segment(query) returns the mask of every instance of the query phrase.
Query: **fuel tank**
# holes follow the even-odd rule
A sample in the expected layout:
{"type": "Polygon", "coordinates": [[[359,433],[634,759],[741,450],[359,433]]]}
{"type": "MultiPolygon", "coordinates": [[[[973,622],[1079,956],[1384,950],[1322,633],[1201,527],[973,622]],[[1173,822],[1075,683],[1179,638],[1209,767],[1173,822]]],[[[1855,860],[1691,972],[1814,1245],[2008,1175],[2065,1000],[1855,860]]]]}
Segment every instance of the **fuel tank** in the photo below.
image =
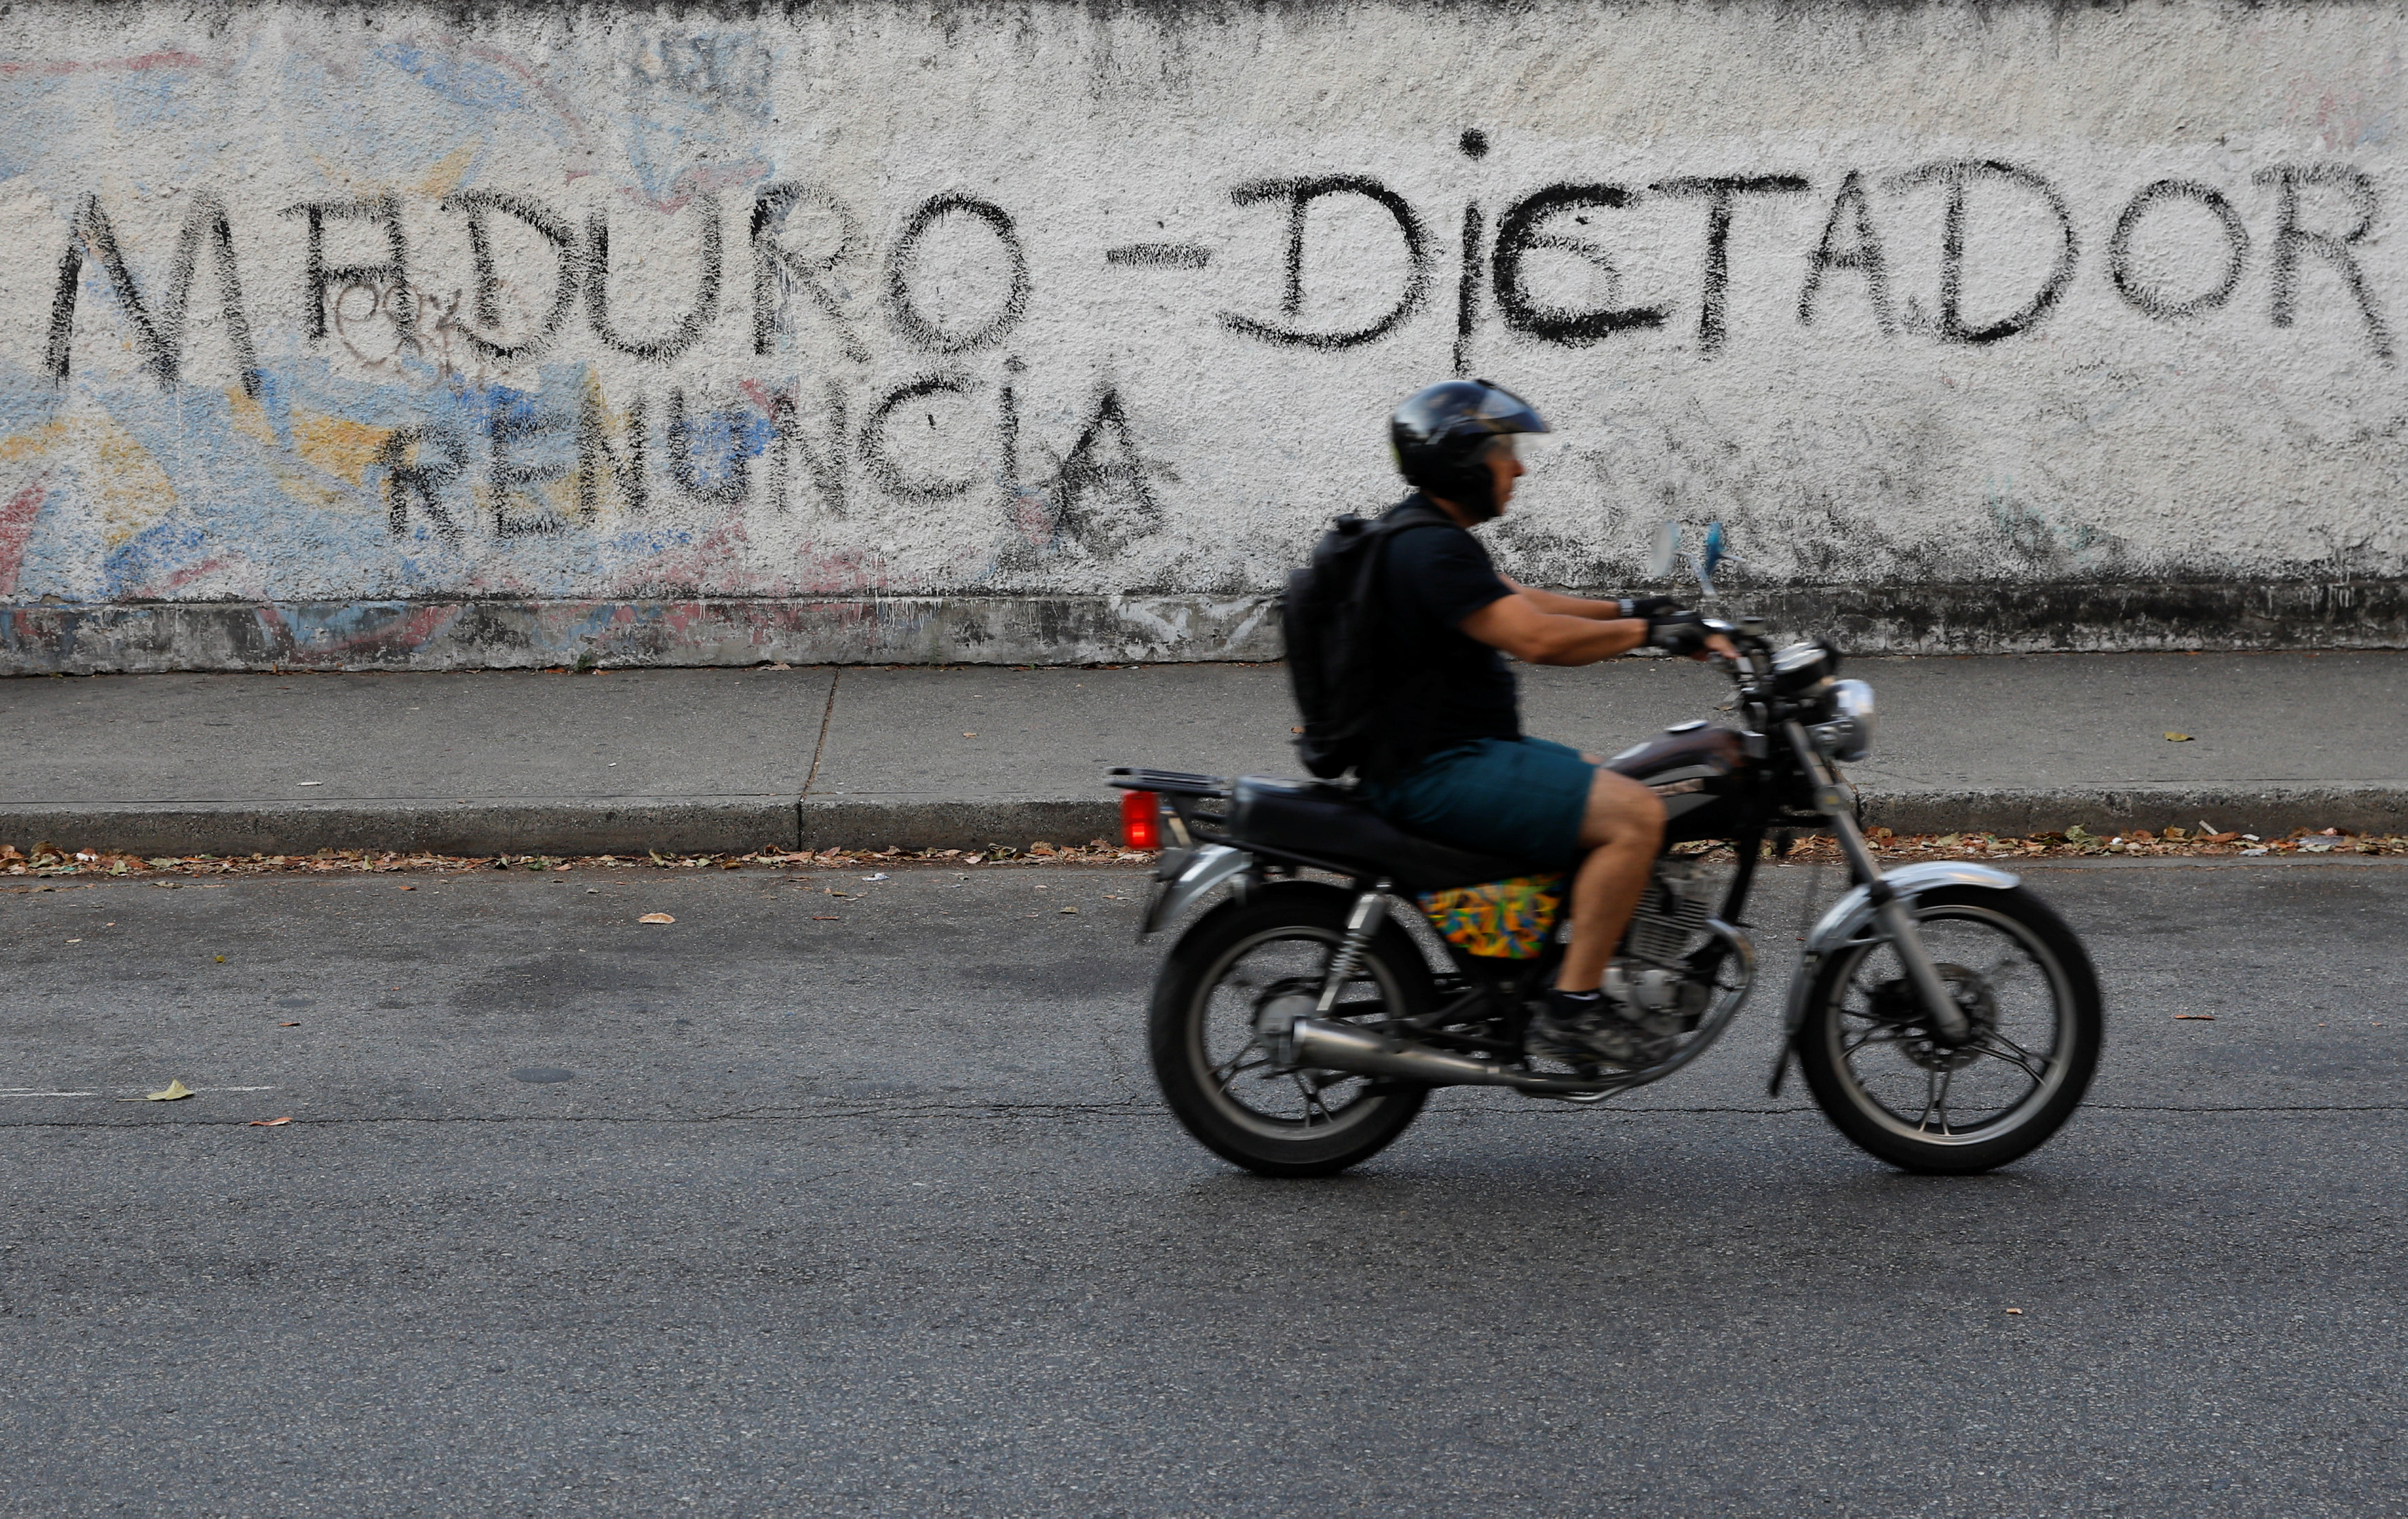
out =
{"type": "Polygon", "coordinates": [[[1670,730],[1609,758],[1607,767],[1648,785],[1665,805],[1667,819],[1667,842],[1729,838],[1739,830],[1752,778],[1747,774],[1750,764],[1738,733],[1699,723],[1670,730]]]}

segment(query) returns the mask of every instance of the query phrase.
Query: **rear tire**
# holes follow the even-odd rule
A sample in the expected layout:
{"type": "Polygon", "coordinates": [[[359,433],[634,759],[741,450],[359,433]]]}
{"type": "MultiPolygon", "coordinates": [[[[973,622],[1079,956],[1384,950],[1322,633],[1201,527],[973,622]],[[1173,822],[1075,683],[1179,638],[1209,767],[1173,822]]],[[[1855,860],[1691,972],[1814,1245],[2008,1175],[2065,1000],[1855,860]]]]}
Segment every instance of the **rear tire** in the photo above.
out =
{"type": "MultiPolygon", "coordinates": [[[[1159,1087],[1173,1114],[1194,1138],[1221,1157],[1263,1176],[1288,1178],[1326,1176],[1358,1164],[1391,1143],[1418,1115],[1430,1089],[1425,1085],[1336,1072],[1279,1072],[1253,1034],[1253,1015],[1271,997],[1313,994],[1342,938],[1354,894],[1315,881],[1259,887],[1241,901],[1227,902],[1196,924],[1172,949],[1155,981],[1149,1021],[1150,1059],[1159,1087]]],[[[1392,920],[1383,924],[1329,1016],[1355,1023],[1417,1015],[1430,1008],[1432,990],[1428,967],[1411,936],[1392,920]]]]}
{"type": "Polygon", "coordinates": [[[2051,1139],[2082,1101],[2096,1068],[2103,1038],[2103,1010],[2094,968],[2079,939],[2046,902],[2028,890],[1948,887],[1925,893],[1912,905],[1927,946],[1976,1026],[1976,1039],[1954,1049],[1939,1045],[1904,984],[1902,969],[1885,944],[1853,946],[1828,956],[1816,973],[1796,1044],[1802,1072],[1817,1105],[1842,1134],[1870,1154],[1902,1169],[1931,1174],[1977,1174],[2019,1159],[2051,1139]]]}

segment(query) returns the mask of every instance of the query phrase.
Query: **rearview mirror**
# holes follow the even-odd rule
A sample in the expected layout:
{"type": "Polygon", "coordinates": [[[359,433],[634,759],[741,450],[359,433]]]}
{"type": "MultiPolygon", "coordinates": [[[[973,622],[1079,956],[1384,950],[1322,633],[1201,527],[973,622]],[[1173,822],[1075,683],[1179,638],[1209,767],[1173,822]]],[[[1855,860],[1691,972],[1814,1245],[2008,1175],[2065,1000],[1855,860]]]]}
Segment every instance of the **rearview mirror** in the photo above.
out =
{"type": "Polygon", "coordinates": [[[1713,579],[1727,555],[1723,525],[1717,521],[1707,525],[1699,553],[1684,553],[1681,548],[1682,531],[1680,523],[1668,522],[1658,525],[1648,564],[1649,578],[1659,580],[1670,579],[1677,566],[1685,561],[1698,581],[1702,596],[1709,600],[1719,598],[1713,579]]]}

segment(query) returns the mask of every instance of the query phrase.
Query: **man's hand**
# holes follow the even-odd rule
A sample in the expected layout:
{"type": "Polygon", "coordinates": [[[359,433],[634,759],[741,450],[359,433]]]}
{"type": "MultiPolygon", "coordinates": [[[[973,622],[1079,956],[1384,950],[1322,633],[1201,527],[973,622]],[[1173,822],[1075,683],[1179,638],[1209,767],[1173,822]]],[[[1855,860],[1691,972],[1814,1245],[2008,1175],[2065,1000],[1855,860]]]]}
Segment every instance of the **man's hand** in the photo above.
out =
{"type": "Polygon", "coordinates": [[[1644,598],[1653,604],[1645,615],[1648,625],[1644,644],[1676,655],[1701,660],[1714,654],[1735,659],[1738,652],[1727,637],[1708,627],[1705,616],[1695,609],[1678,606],[1666,597],[1644,598]]]}
{"type": "Polygon", "coordinates": [[[1697,656],[1707,652],[1710,639],[1715,636],[1707,626],[1703,614],[1692,609],[1667,605],[1647,617],[1646,645],[1674,655],[1697,656]]]}

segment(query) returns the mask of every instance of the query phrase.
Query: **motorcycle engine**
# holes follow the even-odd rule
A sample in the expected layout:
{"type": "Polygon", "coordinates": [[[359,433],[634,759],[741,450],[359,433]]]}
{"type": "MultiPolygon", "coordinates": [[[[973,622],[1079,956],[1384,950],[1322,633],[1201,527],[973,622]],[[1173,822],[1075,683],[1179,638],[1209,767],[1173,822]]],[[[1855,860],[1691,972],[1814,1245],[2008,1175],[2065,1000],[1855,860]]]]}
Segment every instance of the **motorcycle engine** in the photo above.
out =
{"type": "Polygon", "coordinates": [[[1711,997],[1711,987],[1690,975],[1686,961],[1713,914],[1714,884],[1695,863],[1660,859],[1626,937],[1623,954],[1607,968],[1605,990],[1651,1033],[1669,1034],[1694,1030],[1711,997]]]}

